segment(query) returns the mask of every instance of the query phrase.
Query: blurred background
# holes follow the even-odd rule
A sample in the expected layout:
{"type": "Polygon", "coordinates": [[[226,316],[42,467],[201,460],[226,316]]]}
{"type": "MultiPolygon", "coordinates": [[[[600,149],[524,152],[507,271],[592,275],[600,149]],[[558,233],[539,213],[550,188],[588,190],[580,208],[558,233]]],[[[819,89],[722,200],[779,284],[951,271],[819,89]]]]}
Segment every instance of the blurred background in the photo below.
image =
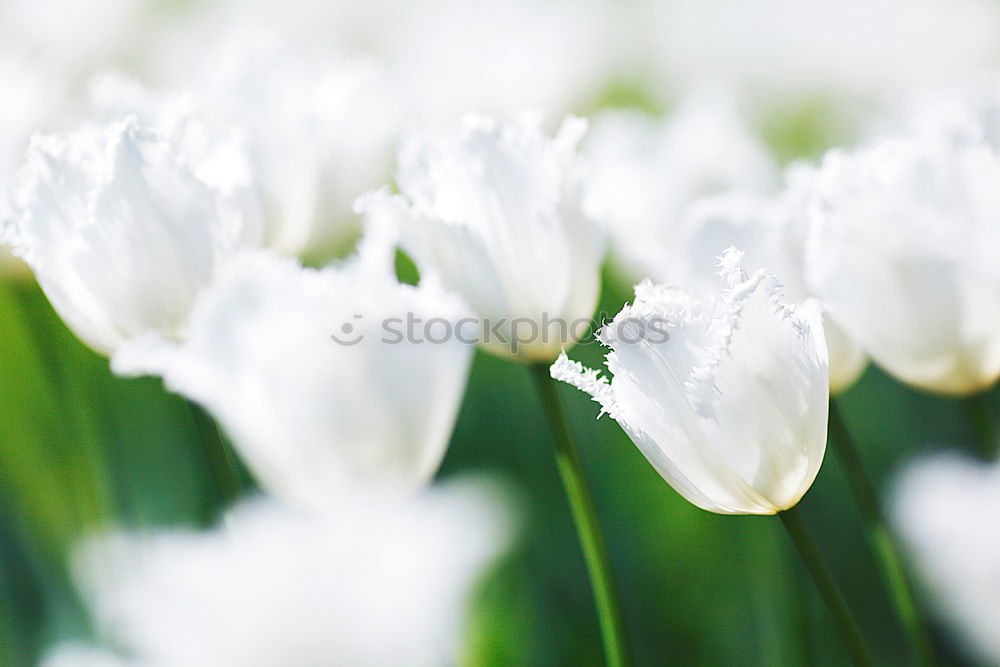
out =
{"type": "MultiPolygon", "coordinates": [[[[396,93],[394,107],[404,124],[445,124],[466,111],[503,112],[528,108],[593,117],[622,106],[666,117],[705,86],[724,90],[779,165],[816,157],[827,147],[861,139],[923,91],[990,71],[1000,54],[1000,6],[980,0],[848,0],[836,4],[807,0],[582,0],[436,0],[364,2],[134,0],[1,0],[0,5],[0,83],[8,93],[0,109],[0,178],[12,174],[33,131],[60,129],[90,111],[92,77],[111,68],[155,89],[182,90],[194,71],[213,63],[215,44],[234,31],[264,27],[297,44],[370,58],[385,69],[396,93]]],[[[30,665],[56,640],[88,635],[88,623],[67,571],[67,550],[89,527],[110,520],[134,526],[209,525],[219,510],[190,415],[182,400],[165,392],[159,379],[119,379],[60,323],[28,272],[12,259],[0,264],[0,665],[30,665]]],[[[582,393],[560,388],[584,457],[621,586],[638,664],[844,664],[846,660],[825,610],[774,518],[717,516],[692,507],[665,484],[611,419],[596,419],[597,407],[582,393]]],[[[524,493],[526,525],[515,548],[478,588],[464,665],[599,665],[603,656],[584,565],[551,454],[551,443],[526,370],[479,353],[441,477],[472,470],[498,472],[524,493]]],[[[973,450],[974,437],[956,401],[916,394],[871,367],[841,404],[880,490],[886,493],[899,463],[942,446],[973,450]]],[[[882,665],[898,663],[905,647],[840,469],[831,452],[802,507],[882,665]]],[[[614,314],[631,295],[631,280],[608,261],[600,312],[614,314]]],[[[574,356],[592,368],[602,365],[602,350],[593,341],[579,345],[574,356]]],[[[965,664],[943,632],[937,637],[951,664],[965,664]]]]}

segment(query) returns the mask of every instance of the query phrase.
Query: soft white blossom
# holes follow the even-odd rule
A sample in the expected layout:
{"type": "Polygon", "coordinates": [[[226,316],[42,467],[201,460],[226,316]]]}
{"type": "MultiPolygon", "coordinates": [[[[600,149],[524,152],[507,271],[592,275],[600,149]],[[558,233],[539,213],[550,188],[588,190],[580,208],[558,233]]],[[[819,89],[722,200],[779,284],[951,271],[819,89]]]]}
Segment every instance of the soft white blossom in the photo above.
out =
{"type": "MultiPolygon", "coordinates": [[[[276,665],[321,665],[438,667],[459,662],[470,593],[487,565],[501,552],[509,536],[511,519],[492,486],[465,480],[440,486],[408,500],[360,494],[334,513],[303,513],[263,499],[238,505],[220,526],[209,532],[177,530],[148,535],[123,533],[92,539],[79,550],[73,564],[83,596],[91,607],[97,628],[110,644],[122,650],[121,664],[139,667],[272,667],[276,665]]],[[[76,646],[56,651],[50,667],[77,667],[112,664],[112,657],[76,646]]]]}
{"type": "Polygon", "coordinates": [[[268,30],[299,46],[342,49],[371,57],[386,69],[408,118],[424,125],[452,124],[468,112],[494,114],[522,108],[539,108],[558,114],[577,108],[601,92],[610,70],[607,31],[611,11],[603,0],[411,0],[402,4],[396,0],[368,0],[362,3],[334,0],[318,3],[312,0],[288,0],[279,4],[265,0],[219,0],[193,18],[176,40],[157,50],[162,60],[174,61],[188,53],[186,68],[204,66],[204,55],[233,25],[268,30]]]}
{"type": "Polygon", "coordinates": [[[552,360],[563,346],[572,344],[572,332],[586,330],[578,324],[591,318],[599,292],[603,244],[599,232],[581,210],[580,183],[576,161],[576,146],[586,127],[582,119],[566,118],[554,139],[545,136],[539,119],[524,117],[509,122],[469,115],[455,131],[414,135],[401,150],[396,180],[403,195],[394,197],[375,195],[364,205],[370,216],[394,215],[401,229],[402,244],[422,272],[435,277],[465,298],[484,324],[483,349],[524,361],[552,360]]]}
{"type": "Polygon", "coordinates": [[[873,137],[884,136],[897,136],[901,134],[934,132],[947,134],[957,141],[983,142],[996,151],[1000,151],[1000,79],[994,73],[962,78],[949,86],[921,91],[904,99],[894,113],[875,119],[871,133],[873,137]]]}
{"type": "Polygon", "coordinates": [[[893,512],[896,526],[910,549],[912,561],[931,601],[972,655],[990,664],[1000,663],[1000,532],[995,528],[1000,522],[1000,466],[973,461],[955,454],[939,454],[912,464],[904,471],[894,489],[893,512]]]}
{"type": "MultiPolygon", "coordinates": [[[[794,174],[790,180],[797,184],[778,197],[765,197],[736,193],[709,197],[695,202],[687,210],[670,251],[669,267],[663,274],[673,276],[673,282],[694,290],[705,291],[716,289],[717,277],[713,269],[715,259],[726,248],[733,246],[741,248],[747,253],[744,268],[751,272],[764,267],[781,277],[783,295],[789,303],[800,304],[812,296],[805,283],[803,260],[806,209],[801,203],[805,196],[797,189],[810,187],[794,174]]],[[[823,321],[829,356],[831,392],[837,393],[850,387],[864,371],[867,359],[862,349],[850,339],[829,312],[823,312],[823,321]]]]}
{"type": "Polygon", "coordinates": [[[21,52],[37,61],[43,61],[65,72],[81,73],[88,67],[122,55],[142,31],[144,16],[154,3],[147,0],[5,0],[0,5],[0,41],[4,46],[21,52]]]}
{"type": "Polygon", "coordinates": [[[105,126],[85,125],[66,135],[36,136],[31,142],[26,163],[17,176],[13,194],[14,215],[3,227],[3,237],[31,267],[52,305],[78,337],[99,352],[112,355],[137,342],[146,348],[156,342],[182,339],[195,297],[212,278],[218,265],[238,247],[258,243],[261,231],[228,196],[203,182],[180,160],[174,145],[131,119],[105,126]]]}
{"type": "Polygon", "coordinates": [[[419,120],[426,124],[451,124],[467,113],[501,114],[516,109],[544,109],[555,114],[570,112],[600,92],[608,74],[607,15],[601,0],[416,0],[401,11],[399,3],[389,2],[391,12],[386,22],[378,25],[380,51],[400,86],[404,87],[419,120]],[[394,29],[383,28],[388,22],[394,29]]]}
{"type": "Polygon", "coordinates": [[[260,217],[260,195],[254,175],[246,133],[236,124],[209,110],[207,104],[194,94],[150,90],[134,78],[114,69],[100,71],[88,80],[89,113],[103,121],[110,122],[134,116],[141,125],[154,129],[158,136],[171,143],[176,153],[176,159],[190,169],[199,180],[241,201],[247,214],[260,217]]]}
{"type": "Polygon", "coordinates": [[[54,122],[63,110],[65,95],[64,84],[53,71],[29,60],[22,53],[0,52],[0,79],[5,87],[7,100],[0,115],[0,184],[10,178],[21,164],[32,134],[54,122]]]}
{"type": "Polygon", "coordinates": [[[813,222],[806,247],[806,276],[810,291],[818,296],[848,333],[890,374],[921,389],[950,394],[965,394],[988,388],[1000,375],[1000,224],[1000,156],[988,145],[950,132],[928,132],[907,137],[885,139],[851,152],[838,150],[828,153],[813,181],[813,222]]]}
{"type": "Polygon", "coordinates": [[[267,244],[289,254],[325,254],[336,250],[361,229],[351,207],[361,193],[378,186],[390,174],[395,140],[402,118],[399,96],[395,94],[386,73],[374,61],[358,56],[339,56],[320,50],[297,49],[267,34],[251,33],[237,36],[216,54],[213,64],[197,81],[198,90],[213,110],[242,127],[251,155],[254,177],[263,194],[267,218],[267,244]]]}
{"type": "Polygon", "coordinates": [[[610,381],[562,355],[552,367],[551,375],[590,394],[604,412],[616,420],[664,479],[689,501],[706,510],[726,514],[772,514],[795,505],[812,484],[825,454],[829,383],[826,346],[818,310],[811,304],[795,307],[784,303],[777,279],[761,269],[748,277],[740,267],[740,253],[731,249],[723,256],[721,266],[730,287],[720,293],[701,298],[679,289],[644,282],[636,287],[636,299],[599,332],[599,340],[611,349],[606,363],[613,376],[610,381]]]}
{"type": "Polygon", "coordinates": [[[958,73],[995,61],[1000,12],[990,0],[842,0],[833,4],[822,0],[760,0],[750,3],[739,0],[650,0],[646,29],[656,34],[660,77],[696,84],[705,80],[723,80],[770,101],[835,96],[840,104],[857,97],[874,98],[944,82],[958,73]]]}
{"type": "Polygon", "coordinates": [[[689,99],[664,120],[654,119],[636,111],[610,111],[598,117],[584,147],[588,165],[586,210],[607,228],[619,271],[632,279],[668,280],[678,231],[686,206],[699,197],[733,190],[764,194],[776,185],[777,168],[764,145],[740,116],[732,99],[717,91],[703,91],[689,99]]]}
{"type": "Polygon", "coordinates": [[[468,314],[461,302],[432,284],[400,285],[389,271],[387,251],[368,238],[360,256],[346,266],[319,270],[303,268],[292,260],[268,253],[249,253],[233,260],[199,299],[192,315],[185,344],[164,351],[137,350],[134,358],[122,355],[115,359],[116,371],[161,373],[168,388],[204,405],[230,435],[238,451],[268,492],[304,506],[327,506],[358,483],[369,483],[410,491],[429,480],[437,469],[449,441],[464,389],[472,356],[475,328],[471,317],[465,339],[458,321],[468,314]]]}
{"type": "Polygon", "coordinates": [[[195,108],[213,130],[212,141],[240,145],[243,155],[240,162],[227,165],[230,173],[253,186],[266,213],[265,244],[289,255],[305,255],[325,259],[338,252],[361,231],[352,207],[354,200],[365,191],[378,186],[390,175],[395,139],[403,120],[402,102],[383,68],[371,59],[324,49],[295,46],[266,31],[233,31],[211,48],[207,64],[201,54],[179,83],[188,94],[145,92],[136,84],[105,74],[91,86],[95,107],[111,114],[134,113],[150,124],[170,124],[178,106],[195,108]]]}

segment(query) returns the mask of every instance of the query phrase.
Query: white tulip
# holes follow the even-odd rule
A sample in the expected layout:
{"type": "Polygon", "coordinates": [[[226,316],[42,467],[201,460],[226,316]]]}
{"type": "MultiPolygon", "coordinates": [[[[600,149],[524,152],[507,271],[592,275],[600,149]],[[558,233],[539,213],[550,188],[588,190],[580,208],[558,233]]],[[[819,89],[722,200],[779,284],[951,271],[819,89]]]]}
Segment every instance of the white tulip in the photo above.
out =
{"type": "Polygon", "coordinates": [[[585,331],[599,295],[603,243],[600,234],[580,209],[580,185],[575,157],[576,146],[585,129],[585,121],[568,117],[553,140],[544,135],[538,118],[525,118],[506,122],[470,115],[454,133],[417,135],[408,141],[400,154],[397,178],[402,197],[374,196],[365,207],[372,217],[388,212],[398,217],[403,247],[415,260],[421,272],[433,276],[464,297],[480,318],[484,329],[481,341],[486,351],[528,362],[550,360],[585,331]]]}
{"type": "Polygon", "coordinates": [[[218,265],[238,247],[259,243],[260,230],[230,198],[198,179],[184,163],[173,145],[130,119],[105,126],[86,125],[64,136],[35,136],[29,149],[26,164],[18,174],[13,195],[14,215],[4,226],[3,237],[30,266],[55,309],[79,338],[102,354],[113,355],[134,343],[151,348],[154,340],[173,341],[183,337],[194,298],[211,279],[218,265]]]}
{"type": "Polygon", "coordinates": [[[134,113],[147,123],[172,126],[173,108],[186,105],[196,108],[213,130],[212,142],[228,137],[230,143],[239,143],[246,154],[226,172],[253,186],[266,214],[265,244],[286,254],[316,257],[323,260],[343,250],[362,230],[351,206],[360,194],[381,184],[391,172],[395,139],[402,119],[401,104],[383,68],[366,58],[288,44],[267,31],[230,31],[207,57],[198,49],[196,61],[181,71],[183,87],[191,94],[150,93],[119,75],[105,75],[96,79],[91,86],[92,103],[102,112],[115,114],[134,113]]]}
{"type": "Polygon", "coordinates": [[[618,422],[662,477],[690,502],[706,510],[726,514],[771,514],[793,507],[813,483],[825,453],[829,386],[827,354],[819,312],[813,305],[789,306],[782,299],[778,280],[761,270],[748,277],[739,266],[740,253],[730,249],[721,260],[730,287],[722,293],[699,298],[683,290],[643,283],[637,286],[635,304],[626,307],[598,334],[602,343],[611,348],[606,364],[614,377],[610,381],[562,355],[551,369],[552,376],[588,393],[618,422]]]}
{"type": "Polygon", "coordinates": [[[859,95],[875,99],[949,80],[957,74],[994,62],[1000,15],[995,4],[986,0],[880,0],[876,3],[860,0],[829,3],[822,0],[759,0],[750,4],[739,0],[646,0],[651,11],[644,24],[655,30],[657,53],[650,61],[657,63],[660,79],[689,85],[706,80],[725,80],[770,104],[790,100],[815,103],[816,98],[855,102],[859,95]],[[933,42],[935,49],[924,48],[933,42]]]}
{"type": "MultiPolygon", "coordinates": [[[[791,303],[798,304],[811,297],[805,282],[803,262],[803,247],[804,207],[800,205],[801,197],[793,187],[782,196],[773,198],[737,193],[704,198],[691,205],[683,219],[670,252],[672,259],[664,273],[674,276],[674,283],[700,291],[711,291],[717,284],[717,275],[709,268],[723,249],[734,246],[744,250],[749,261],[743,267],[751,272],[764,267],[781,277],[784,297],[791,303]]],[[[867,358],[862,349],[849,338],[830,313],[823,311],[823,322],[829,354],[831,392],[837,393],[851,387],[867,366],[867,358]]]]}
{"type": "Polygon", "coordinates": [[[410,491],[431,478],[443,457],[464,391],[472,355],[475,327],[463,333],[460,320],[468,313],[458,299],[431,284],[416,287],[397,284],[382,249],[371,253],[367,244],[362,255],[346,267],[310,270],[276,254],[253,252],[234,259],[199,299],[193,311],[186,343],[157,355],[141,349],[134,359],[120,355],[115,361],[118,373],[161,373],[168,388],[202,404],[222,424],[238,451],[265,488],[278,497],[305,506],[328,506],[357,483],[369,483],[410,491]]]}
{"type": "MultiPolygon", "coordinates": [[[[238,505],[217,529],[207,532],[180,530],[151,535],[115,534],[86,542],[74,559],[75,573],[85,600],[90,604],[98,630],[123,652],[121,665],[188,667],[272,667],[276,665],[321,665],[438,667],[459,662],[464,637],[466,611],[473,585],[508,541],[512,519],[490,488],[466,481],[451,483],[406,500],[359,494],[333,514],[300,512],[263,499],[238,505]]],[[[110,656],[76,647],[55,651],[52,667],[69,667],[114,664],[110,656]]]]}
{"type": "Polygon", "coordinates": [[[193,74],[196,89],[211,110],[242,129],[250,152],[254,178],[263,196],[268,222],[266,244],[290,255],[328,255],[339,250],[361,230],[351,205],[361,193],[378,186],[391,172],[396,135],[402,119],[401,103],[385,72],[373,61],[357,56],[340,56],[321,50],[296,48],[264,32],[239,33],[217,50],[212,66],[193,74]]]}
{"type": "Polygon", "coordinates": [[[925,586],[930,600],[975,657],[989,664],[1000,663],[1000,533],[996,530],[1000,517],[1000,466],[972,461],[954,454],[945,454],[922,460],[907,468],[895,486],[892,506],[895,523],[911,553],[913,563],[925,586]]]}
{"type": "Polygon", "coordinates": [[[260,215],[260,195],[253,169],[245,131],[235,124],[209,111],[205,102],[191,93],[156,92],[149,90],[138,81],[117,70],[104,70],[92,77],[88,83],[88,100],[91,113],[99,118],[110,122],[128,117],[135,117],[142,126],[156,129],[156,133],[176,147],[177,158],[202,181],[228,195],[241,199],[248,214],[260,215]]]}
{"type": "Polygon", "coordinates": [[[66,2],[62,0],[5,0],[0,6],[0,42],[6,47],[29,55],[33,60],[51,63],[64,74],[85,72],[96,64],[122,57],[139,35],[149,34],[142,22],[149,8],[148,3],[129,0],[81,0],[77,2],[66,2]]]}
{"type": "Polygon", "coordinates": [[[852,339],[856,340],[878,364],[902,381],[929,391],[959,395],[979,391],[992,385],[1000,374],[1000,211],[1000,158],[990,146],[950,133],[930,132],[905,138],[883,140],[853,152],[831,151],[814,178],[813,225],[807,245],[805,269],[810,291],[820,298],[852,339]]]}
{"type": "MultiPolygon", "coordinates": [[[[597,118],[584,146],[588,164],[586,211],[594,216],[607,230],[619,270],[632,280],[650,279],[661,282],[669,281],[677,233],[685,208],[698,197],[732,190],[764,194],[774,188],[778,171],[765,146],[741,117],[733,101],[718,91],[701,91],[688,99],[675,113],[663,120],[656,120],[635,111],[608,111],[597,118]]],[[[727,246],[715,250],[716,255],[727,246]]]]}

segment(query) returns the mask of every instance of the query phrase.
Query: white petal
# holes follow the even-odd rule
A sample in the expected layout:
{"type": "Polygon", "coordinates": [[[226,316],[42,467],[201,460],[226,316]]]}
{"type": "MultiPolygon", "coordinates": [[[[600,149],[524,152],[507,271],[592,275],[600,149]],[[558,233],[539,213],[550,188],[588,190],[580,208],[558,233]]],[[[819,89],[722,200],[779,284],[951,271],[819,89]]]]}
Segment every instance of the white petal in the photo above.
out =
{"type": "Polygon", "coordinates": [[[84,126],[65,137],[35,137],[26,164],[19,175],[14,198],[15,216],[7,235],[16,252],[28,262],[56,310],[80,338],[99,351],[108,355],[130,340],[152,333],[168,338],[182,337],[191,305],[199,290],[210,280],[216,265],[237,246],[254,243],[253,233],[245,233],[243,216],[228,206],[227,198],[202,182],[178,161],[175,148],[131,119],[104,127],[84,126]]]}
{"type": "Polygon", "coordinates": [[[335,512],[324,515],[300,512],[263,499],[236,507],[221,526],[209,532],[178,530],[150,535],[120,533],[88,541],[73,560],[84,598],[91,604],[99,630],[141,665],[264,667],[291,662],[302,665],[347,664],[363,667],[404,664],[425,667],[453,664],[458,659],[469,593],[482,570],[505,546],[511,531],[511,516],[491,485],[464,479],[405,500],[358,492],[335,512]],[[386,628],[392,629],[392,641],[386,641],[386,628]]]}
{"type": "Polygon", "coordinates": [[[813,291],[823,300],[838,323],[889,372],[904,381],[931,391],[959,394],[973,392],[990,386],[1000,374],[1000,252],[1000,232],[994,223],[1000,212],[1000,159],[990,148],[945,136],[930,135],[883,141],[852,154],[834,153],[828,155],[819,174],[813,228],[809,246],[808,278],[813,291]]]}
{"type": "Polygon", "coordinates": [[[579,184],[574,165],[574,148],[584,127],[580,119],[568,119],[555,139],[544,136],[538,119],[527,118],[505,121],[470,115],[457,131],[413,135],[401,152],[397,180],[408,204],[401,216],[403,247],[414,257],[421,271],[436,274],[446,286],[462,294],[486,325],[506,321],[504,340],[483,346],[489,351],[530,361],[551,359],[574,340],[561,332],[571,330],[570,323],[591,317],[599,290],[599,268],[603,247],[599,234],[581,211],[579,184]],[[512,343],[523,334],[517,322],[538,333],[519,348],[512,343]]]}
{"type": "Polygon", "coordinates": [[[199,302],[193,314],[189,340],[169,362],[163,374],[168,387],[205,405],[220,421],[262,484],[276,495],[309,506],[325,506],[351,486],[365,481],[408,491],[428,480],[435,472],[448,443],[466,381],[473,347],[452,335],[440,343],[443,328],[452,327],[467,313],[456,299],[431,286],[401,286],[386,275],[377,276],[361,262],[341,269],[310,270],[268,254],[238,257],[199,302]],[[406,331],[410,317],[417,318],[412,339],[406,331]]]}
{"type": "Polygon", "coordinates": [[[994,528],[1000,518],[1000,466],[972,461],[955,454],[943,454],[919,460],[906,468],[894,487],[891,508],[894,522],[911,553],[912,561],[935,609],[949,624],[973,657],[989,664],[1000,661],[1000,550],[1000,536],[994,528]]]}

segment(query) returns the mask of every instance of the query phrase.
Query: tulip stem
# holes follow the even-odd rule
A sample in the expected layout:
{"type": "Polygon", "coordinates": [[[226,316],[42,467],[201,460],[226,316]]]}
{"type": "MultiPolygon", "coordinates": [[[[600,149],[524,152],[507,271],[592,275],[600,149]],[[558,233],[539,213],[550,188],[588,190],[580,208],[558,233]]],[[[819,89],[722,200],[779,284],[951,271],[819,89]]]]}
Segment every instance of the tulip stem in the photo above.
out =
{"type": "Polygon", "coordinates": [[[873,658],[861,632],[844,598],[807,527],[797,507],[779,512],[778,515],[826,603],[841,634],[852,662],[859,667],[874,667],[873,658]]]}
{"type": "Polygon", "coordinates": [[[555,458],[584,554],[596,604],[607,663],[611,667],[626,667],[632,663],[625,633],[623,618],[607,549],[597,517],[595,506],[586,480],[579,451],[572,435],[547,364],[532,364],[531,369],[555,445],[555,458]]]}
{"type": "Polygon", "coordinates": [[[214,420],[199,406],[191,401],[187,401],[193,424],[211,476],[218,506],[223,507],[229,504],[239,496],[242,486],[235,460],[229,447],[223,439],[214,420]]]}
{"type": "Polygon", "coordinates": [[[1000,435],[997,431],[997,427],[989,397],[989,392],[985,391],[962,399],[962,404],[980,446],[983,457],[988,461],[993,461],[997,460],[1000,443],[1000,435]]]}
{"type": "Polygon", "coordinates": [[[829,421],[831,440],[839,458],[865,526],[870,544],[890,590],[896,610],[909,639],[917,665],[928,666],[934,664],[933,649],[929,634],[918,607],[911,583],[906,573],[900,553],[885,521],[881,506],[873,484],[863,465],[860,453],[850,433],[837,402],[833,400],[830,404],[829,421]]]}

